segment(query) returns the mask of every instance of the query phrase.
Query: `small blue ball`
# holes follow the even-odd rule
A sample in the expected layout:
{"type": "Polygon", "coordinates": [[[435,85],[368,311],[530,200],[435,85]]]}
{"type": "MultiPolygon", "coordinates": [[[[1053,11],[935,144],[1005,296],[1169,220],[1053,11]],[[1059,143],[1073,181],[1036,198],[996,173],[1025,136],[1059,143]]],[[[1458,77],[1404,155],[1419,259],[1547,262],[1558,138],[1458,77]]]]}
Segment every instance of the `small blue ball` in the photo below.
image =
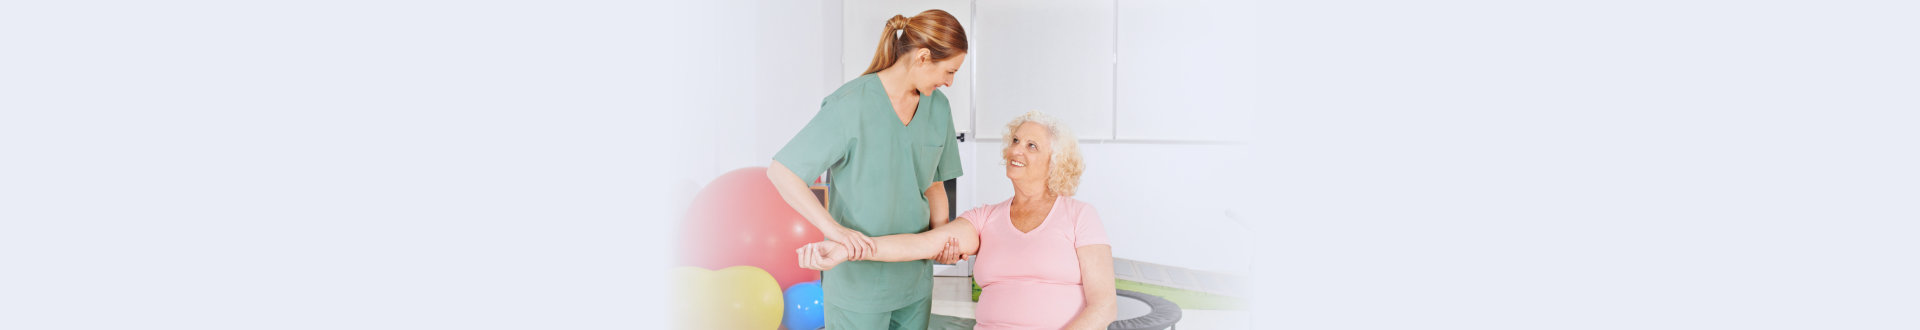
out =
{"type": "Polygon", "coordinates": [[[793,330],[815,330],[825,327],[821,285],[819,281],[810,281],[795,284],[786,290],[784,294],[785,308],[782,323],[786,328],[793,330]]]}

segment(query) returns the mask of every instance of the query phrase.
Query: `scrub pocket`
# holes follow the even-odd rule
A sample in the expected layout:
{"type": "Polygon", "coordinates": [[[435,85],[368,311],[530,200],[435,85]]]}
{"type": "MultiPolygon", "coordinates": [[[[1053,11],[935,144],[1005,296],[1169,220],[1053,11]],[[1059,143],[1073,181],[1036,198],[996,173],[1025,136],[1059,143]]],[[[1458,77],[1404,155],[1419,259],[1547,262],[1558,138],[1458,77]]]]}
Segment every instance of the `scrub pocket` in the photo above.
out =
{"type": "Polygon", "coordinates": [[[931,183],[943,152],[943,145],[924,145],[916,148],[914,158],[916,173],[921,180],[918,184],[923,188],[931,183]]]}

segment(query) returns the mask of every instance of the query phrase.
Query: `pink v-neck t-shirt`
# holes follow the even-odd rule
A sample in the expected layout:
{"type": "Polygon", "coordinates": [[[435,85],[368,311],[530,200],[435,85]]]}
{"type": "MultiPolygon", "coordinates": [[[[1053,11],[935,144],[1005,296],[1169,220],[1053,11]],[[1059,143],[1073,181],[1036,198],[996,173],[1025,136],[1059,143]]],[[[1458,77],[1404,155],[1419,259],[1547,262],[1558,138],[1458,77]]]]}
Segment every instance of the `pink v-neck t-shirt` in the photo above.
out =
{"type": "Polygon", "coordinates": [[[1064,327],[1084,305],[1080,266],[1077,251],[1077,247],[1109,243],[1099,216],[1091,205],[1063,196],[1058,198],[1042,223],[1029,232],[1021,232],[1013,225],[1010,214],[1012,199],[997,204],[982,206],[963,213],[960,217],[968,219],[981,238],[975,269],[974,278],[983,287],[976,309],[977,329],[1058,329],[1064,327]]]}

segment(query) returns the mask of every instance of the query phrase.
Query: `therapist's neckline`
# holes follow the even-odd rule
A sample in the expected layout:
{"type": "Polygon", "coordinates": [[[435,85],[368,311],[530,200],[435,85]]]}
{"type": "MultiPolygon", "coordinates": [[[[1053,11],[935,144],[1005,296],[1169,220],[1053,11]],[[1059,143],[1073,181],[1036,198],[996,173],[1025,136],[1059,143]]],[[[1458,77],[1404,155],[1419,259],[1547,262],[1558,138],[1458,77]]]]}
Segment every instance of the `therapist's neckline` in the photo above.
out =
{"type": "MultiPolygon", "coordinates": [[[[881,75],[881,71],[872,74],[876,86],[882,95],[889,117],[897,121],[901,120],[897,110],[893,105],[893,96],[887,90],[885,82],[881,75]]],[[[903,122],[898,127],[904,128],[909,127],[914,123],[920,121],[919,118],[925,107],[925,103],[929,101],[927,95],[920,95],[914,104],[914,109],[912,114],[903,122]]],[[[918,91],[914,90],[909,92],[918,95],[918,91]]]]}
{"type": "MultiPolygon", "coordinates": [[[[886,87],[888,81],[883,74],[888,74],[888,71],[895,70],[894,68],[890,68],[872,74],[881,86],[883,92],[890,101],[893,96],[886,87]]],[[[911,82],[903,82],[906,91],[901,95],[918,95],[922,97],[926,96],[917,89],[912,86],[911,82]]],[[[903,80],[909,80],[904,76],[906,74],[903,69],[892,74],[897,75],[896,79],[903,80]]]]}

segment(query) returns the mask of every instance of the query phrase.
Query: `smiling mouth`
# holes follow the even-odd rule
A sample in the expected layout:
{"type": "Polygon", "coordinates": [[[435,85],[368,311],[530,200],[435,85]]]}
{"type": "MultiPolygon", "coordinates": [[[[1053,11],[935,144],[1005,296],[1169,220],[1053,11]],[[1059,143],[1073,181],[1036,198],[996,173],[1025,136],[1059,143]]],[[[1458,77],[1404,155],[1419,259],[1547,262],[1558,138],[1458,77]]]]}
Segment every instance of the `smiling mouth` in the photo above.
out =
{"type": "Polygon", "coordinates": [[[1017,161],[1010,161],[1011,164],[1017,167],[1024,167],[1025,165],[1024,163],[1017,161]]]}

